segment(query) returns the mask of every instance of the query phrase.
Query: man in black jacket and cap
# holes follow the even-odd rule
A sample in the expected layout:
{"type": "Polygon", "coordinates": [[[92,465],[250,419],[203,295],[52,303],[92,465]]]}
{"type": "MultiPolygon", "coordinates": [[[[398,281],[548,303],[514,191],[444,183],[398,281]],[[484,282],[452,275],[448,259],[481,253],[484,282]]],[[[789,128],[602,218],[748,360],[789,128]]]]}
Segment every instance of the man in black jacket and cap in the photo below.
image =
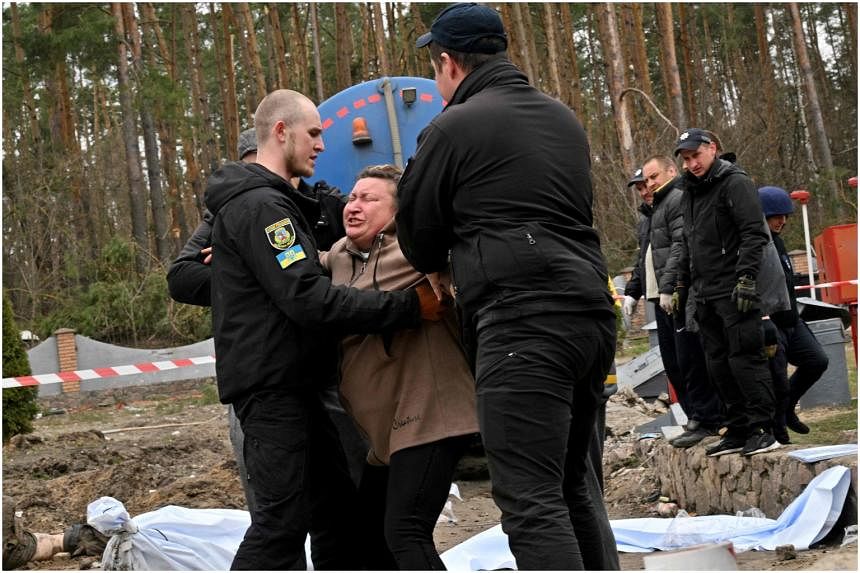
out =
{"type": "Polygon", "coordinates": [[[728,430],[720,441],[705,450],[709,457],[741,452],[745,457],[780,447],[772,433],[775,410],[774,397],[764,346],[761,301],[757,286],[765,248],[769,240],[755,185],[748,175],[736,165],[717,157],[717,145],[706,131],[692,127],[680,135],[674,153],[683,159],[685,171],[682,205],[684,221],[682,251],[675,276],[667,282],[675,285],[674,311],[678,312],[685,304],[687,288],[692,288],[695,296],[695,314],[707,360],[708,370],[726,409],[725,424],[728,430]]]}
{"type": "Polygon", "coordinates": [[[496,501],[502,512],[502,524],[519,569],[597,569],[617,567],[612,534],[602,535],[600,524],[607,519],[601,498],[589,492],[587,454],[595,433],[595,417],[602,400],[603,383],[615,355],[615,318],[598,236],[593,228],[589,147],[583,127],[569,108],[529,85],[527,77],[506,58],[507,37],[498,13],[486,6],[463,2],[444,9],[415,46],[428,47],[439,92],[448,105],[419,136],[417,152],[408,164],[399,186],[398,238],[405,256],[418,270],[427,273],[443,270],[451,258],[455,294],[475,363],[478,415],[496,501]]]}

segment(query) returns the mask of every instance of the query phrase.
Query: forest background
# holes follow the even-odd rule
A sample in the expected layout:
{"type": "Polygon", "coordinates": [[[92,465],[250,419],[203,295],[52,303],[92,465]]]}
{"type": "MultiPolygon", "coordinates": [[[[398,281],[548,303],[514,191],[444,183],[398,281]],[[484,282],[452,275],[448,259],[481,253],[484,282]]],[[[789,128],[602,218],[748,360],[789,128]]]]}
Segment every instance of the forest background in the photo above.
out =
{"type": "MultiPolygon", "coordinates": [[[[57,328],[69,327],[98,340],[126,345],[165,347],[200,340],[212,334],[208,310],[171,302],[166,291],[165,270],[200,220],[206,177],[226,160],[235,160],[238,132],[252,125],[253,110],[266,93],[277,88],[296,89],[318,103],[350,85],[388,75],[433,76],[427,53],[414,48],[414,40],[427,29],[443,4],[382,3],[4,3],[2,28],[3,288],[15,308],[17,323],[45,338],[57,328]]],[[[592,150],[595,222],[612,275],[635,261],[638,196],[625,183],[640,161],[655,153],[670,153],[680,130],[694,126],[713,129],[757,184],[809,189],[811,232],[857,219],[857,195],[846,180],[857,173],[857,4],[847,3],[490,3],[500,11],[509,35],[509,57],[526,72],[532,84],[573,108],[587,130],[592,150]]],[[[797,216],[784,233],[789,249],[803,248],[803,224],[797,216]]]]}

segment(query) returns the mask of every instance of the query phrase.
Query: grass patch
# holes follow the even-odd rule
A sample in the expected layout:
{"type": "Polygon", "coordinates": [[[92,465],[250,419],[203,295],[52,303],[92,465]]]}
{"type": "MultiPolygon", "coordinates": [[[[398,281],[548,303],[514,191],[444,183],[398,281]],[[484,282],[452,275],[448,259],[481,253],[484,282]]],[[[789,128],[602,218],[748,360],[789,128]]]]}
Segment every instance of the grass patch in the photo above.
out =
{"type": "Polygon", "coordinates": [[[200,388],[201,394],[197,401],[197,404],[202,406],[220,403],[217,386],[215,383],[206,383],[200,388]]]}
{"type": "Polygon", "coordinates": [[[790,432],[792,443],[804,445],[819,445],[838,444],[846,442],[841,433],[848,430],[856,430],[858,426],[857,419],[857,411],[858,401],[855,397],[849,405],[835,409],[831,414],[817,418],[806,416],[800,411],[799,418],[810,427],[810,434],[803,435],[790,432]]]}

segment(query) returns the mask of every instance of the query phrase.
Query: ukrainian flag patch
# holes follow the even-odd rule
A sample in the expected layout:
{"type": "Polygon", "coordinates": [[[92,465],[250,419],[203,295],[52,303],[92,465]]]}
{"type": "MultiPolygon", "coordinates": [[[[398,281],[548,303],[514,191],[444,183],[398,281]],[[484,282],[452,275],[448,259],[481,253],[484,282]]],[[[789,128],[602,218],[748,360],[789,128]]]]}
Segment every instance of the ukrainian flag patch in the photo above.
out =
{"type": "Polygon", "coordinates": [[[293,245],[293,246],[279,253],[275,258],[279,263],[281,268],[285,269],[297,261],[307,258],[305,253],[301,245],[293,245]]]}

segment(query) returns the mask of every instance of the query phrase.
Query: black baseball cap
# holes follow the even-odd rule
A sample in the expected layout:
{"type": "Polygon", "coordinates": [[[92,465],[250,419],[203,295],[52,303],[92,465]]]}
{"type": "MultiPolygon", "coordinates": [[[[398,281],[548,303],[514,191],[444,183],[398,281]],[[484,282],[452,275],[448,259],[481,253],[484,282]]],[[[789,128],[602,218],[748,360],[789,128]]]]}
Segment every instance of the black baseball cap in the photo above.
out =
{"type": "Polygon", "coordinates": [[[238,152],[240,160],[249,153],[258,151],[257,146],[256,133],[255,128],[249,128],[240,133],[238,140],[238,152]]]}
{"type": "Polygon", "coordinates": [[[642,168],[638,168],[634,173],[631,178],[628,182],[627,185],[628,188],[636,183],[645,182],[645,179],[642,172],[642,168]]]}
{"type": "Polygon", "coordinates": [[[713,140],[709,134],[704,130],[697,128],[691,128],[684,131],[679,137],[674,153],[676,157],[681,150],[694,150],[703,144],[709,144],[713,142],[713,140]]]}
{"type": "Polygon", "coordinates": [[[446,8],[436,16],[432,24],[429,32],[419,37],[415,44],[416,48],[422,48],[433,42],[456,51],[466,53],[496,53],[486,51],[487,47],[475,46],[479,39],[491,37],[501,38],[507,48],[507,38],[501,18],[495,10],[487,6],[475,3],[457,3],[446,8]]]}

